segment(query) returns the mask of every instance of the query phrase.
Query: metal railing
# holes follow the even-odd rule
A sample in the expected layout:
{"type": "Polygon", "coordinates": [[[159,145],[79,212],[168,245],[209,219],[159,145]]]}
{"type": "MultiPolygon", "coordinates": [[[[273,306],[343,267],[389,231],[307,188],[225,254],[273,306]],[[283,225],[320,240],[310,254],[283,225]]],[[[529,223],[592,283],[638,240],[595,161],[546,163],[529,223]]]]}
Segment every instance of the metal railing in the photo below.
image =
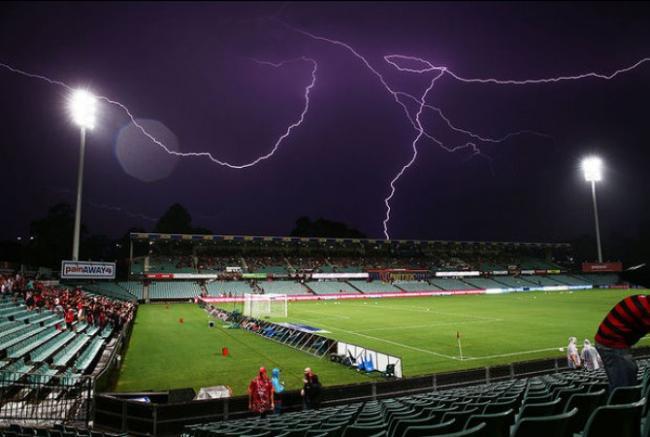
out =
{"type": "Polygon", "coordinates": [[[12,371],[0,371],[0,425],[17,424],[28,426],[52,426],[57,423],[68,424],[80,427],[87,428],[92,417],[93,399],[93,379],[89,376],[62,374],[50,376],[35,372],[27,373],[12,371]]]}

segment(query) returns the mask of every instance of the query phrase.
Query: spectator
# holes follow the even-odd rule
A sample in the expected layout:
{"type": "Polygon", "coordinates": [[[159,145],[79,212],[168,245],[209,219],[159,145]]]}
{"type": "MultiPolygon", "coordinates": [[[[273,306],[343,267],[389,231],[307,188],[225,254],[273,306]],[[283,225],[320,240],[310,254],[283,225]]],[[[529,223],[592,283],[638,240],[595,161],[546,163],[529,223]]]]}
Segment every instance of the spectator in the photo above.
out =
{"type": "Polygon", "coordinates": [[[633,295],[625,298],[616,304],[600,324],[595,338],[596,342],[596,348],[602,358],[603,364],[609,380],[609,387],[611,391],[620,386],[629,386],[637,384],[637,368],[629,349],[650,331],[650,303],[646,295],[633,295]]]}
{"type": "Polygon", "coordinates": [[[599,355],[597,350],[592,346],[589,340],[585,339],[583,348],[580,356],[584,367],[587,370],[596,370],[602,368],[602,361],[599,355]]]}
{"type": "Polygon", "coordinates": [[[68,331],[72,331],[73,329],[73,324],[75,316],[74,310],[70,307],[69,307],[65,315],[64,320],[65,318],[66,327],[68,331]]]}
{"type": "Polygon", "coordinates": [[[310,368],[306,368],[304,372],[303,387],[301,394],[303,398],[303,404],[305,409],[316,409],[320,407],[321,387],[317,375],[314,374],[310,368]]]}
{"type": "Polygon", "coordinates": [[[269,410],[273,410],[275,406],[273,399],[273,386],[267,375],[265,367],[261,367],[258,376],[251,381],[248,388],[249,398],[249,411],[260,414],[260,417],[265,418],[269,410]]]}
{"type": "Polygon", "coordinates": [[[311,378],[310,386],[307,395],[312,409],[319,409],[321,402],[321,385],[319,379],[317,375],[312,373],[311,378]]]}
{"type": "Polygon", "coordinates": [[[275,403],[274,412],[276,414],[280,414],[282,407],[282,396],[285,389],[284,384],[280,379],[280,371],[277,367],[272,370],[272,381],[274,397],[274,405],[275,403]]]}
{"type": "Polygon", "coordinates": [[[581,367],[580,355],[579,355],[576,343],[577,341],[576,337],[569,337],[569,343],[567,349],[567,355],[568,367],[571,369],[576,369],[581,367]]]}

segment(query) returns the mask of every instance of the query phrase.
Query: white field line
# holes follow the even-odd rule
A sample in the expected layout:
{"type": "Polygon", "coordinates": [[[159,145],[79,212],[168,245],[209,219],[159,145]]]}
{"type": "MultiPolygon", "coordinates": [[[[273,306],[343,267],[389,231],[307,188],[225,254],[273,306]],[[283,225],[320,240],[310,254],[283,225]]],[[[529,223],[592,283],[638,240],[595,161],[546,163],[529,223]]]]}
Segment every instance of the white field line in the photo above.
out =
{"type": "Polygon", "coordinates": [[[475,320],[455,322],[443,322],[430,324],[410,325],[406,326],[392,327],[372,328],[356,331],[362,333],[378,331],[386,331],[403,330],[425,328],[445,326],[461,326],[469,324],[493,323],[505,321],[503,319],[492,319],[490,320],[475,320]]]}
{"type": "Polygon", "coordinates": [[[560,347],[556,347],[554,348],[549,348],[533,350],[514,352],[509,353],[499,354],[484,356],[479,356],[475,357],[471,356],[464,356],[462,361],[473,360],[477,360],[497,358],[513,356],[538,353],[540,352],[555,351],[559,351],[560,347]]]}
{"type": "Polygon", "coordinates": [[[345,307],[357,307],[365,309],[371,308],[380,309],[389,309],[421,313],[428,313],[434,315],[440,315],[459,318],[472,318],[478,320],[494,321],[496,319],[487,317],[477,316],[469,314],[449,313],[436,311],[429,308],[418,307],[412,306],[401,306],[377,305],[369,305],[349,304],[345,307]]]}
{"type": "MultiPolygon", "coordinates": [[[[318,323],[322,326],[328,329],[343,332],[349,334],[371,339],[377,341],[412,350],[452,360],[460,361],[460,358],[416,347],[396,342],[382,338],[376,337],[361,333],[353,331],[345,330],[340,328],[332,327],[318,323]]],[[[317,323],[309,320],[301,319],[296,319],[303,322],[307,322],[312,324],[317,323]]]]}

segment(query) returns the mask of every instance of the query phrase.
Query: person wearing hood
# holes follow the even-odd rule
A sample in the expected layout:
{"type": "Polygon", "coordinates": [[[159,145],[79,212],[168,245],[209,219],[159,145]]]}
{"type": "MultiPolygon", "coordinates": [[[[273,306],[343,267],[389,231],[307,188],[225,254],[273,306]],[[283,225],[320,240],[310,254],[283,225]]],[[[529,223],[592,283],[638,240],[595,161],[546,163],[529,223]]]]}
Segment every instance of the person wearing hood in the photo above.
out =
{"type": "Polygon", "coordinates": [[[577,341],[576,337],[569,337],[569,343],[567,349],[567,361],[569,369],[577,369],[581,367],[581,362],[576,343],[577,341]]]}
{"type": "Polygon", "coordinates": [[[583,365],[586,370],[596,370],[602,368],[602,361],[598,352],[595,347],[593,347],[588,339],[585,339],[583,348],[581,353],[581,357],[583,365]]]}
{"type": "Polygon", "coordinates": [[[260,414],[263,419],[268,412],[274,409],[273,385],[269,379],[265,368],[261,367],[257,376],[251,382],[248,389],[249,399],[249,411],[260,414]]]}
{"type": "Polygon", "coordinates": [[[273,388],[274,404],[274,414],[281,414],[282,404],[282,398],[285,388],[283,383],[280,379],[280,371],[277,367],[272,370],[272,378],[271,380],[273,388]]]}

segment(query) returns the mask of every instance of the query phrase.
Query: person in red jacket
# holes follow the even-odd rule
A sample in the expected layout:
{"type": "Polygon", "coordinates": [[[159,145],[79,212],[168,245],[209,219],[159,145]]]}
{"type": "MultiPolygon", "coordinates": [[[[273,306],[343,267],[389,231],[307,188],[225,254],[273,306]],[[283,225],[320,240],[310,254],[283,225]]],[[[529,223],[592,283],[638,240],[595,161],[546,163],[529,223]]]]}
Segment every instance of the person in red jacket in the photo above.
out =
{"type": "Polygon", "coordinates": [[[70,307],[66,312],[64,319],[65,319],[66,326],[69,331],[72,331],[72,325],[74,321],[75,317],[75,313],[73,308],[70,307]]]}
{"type": "Polygon", "coordinates": [[[248,388],[249,398],[249,411],[260,414],[261,417],[265,417],[269,411],[274,410],[274,392],[272,383],[269,379],[265,368],[261,366],[258,376],[251,381],[248,388]]]}

